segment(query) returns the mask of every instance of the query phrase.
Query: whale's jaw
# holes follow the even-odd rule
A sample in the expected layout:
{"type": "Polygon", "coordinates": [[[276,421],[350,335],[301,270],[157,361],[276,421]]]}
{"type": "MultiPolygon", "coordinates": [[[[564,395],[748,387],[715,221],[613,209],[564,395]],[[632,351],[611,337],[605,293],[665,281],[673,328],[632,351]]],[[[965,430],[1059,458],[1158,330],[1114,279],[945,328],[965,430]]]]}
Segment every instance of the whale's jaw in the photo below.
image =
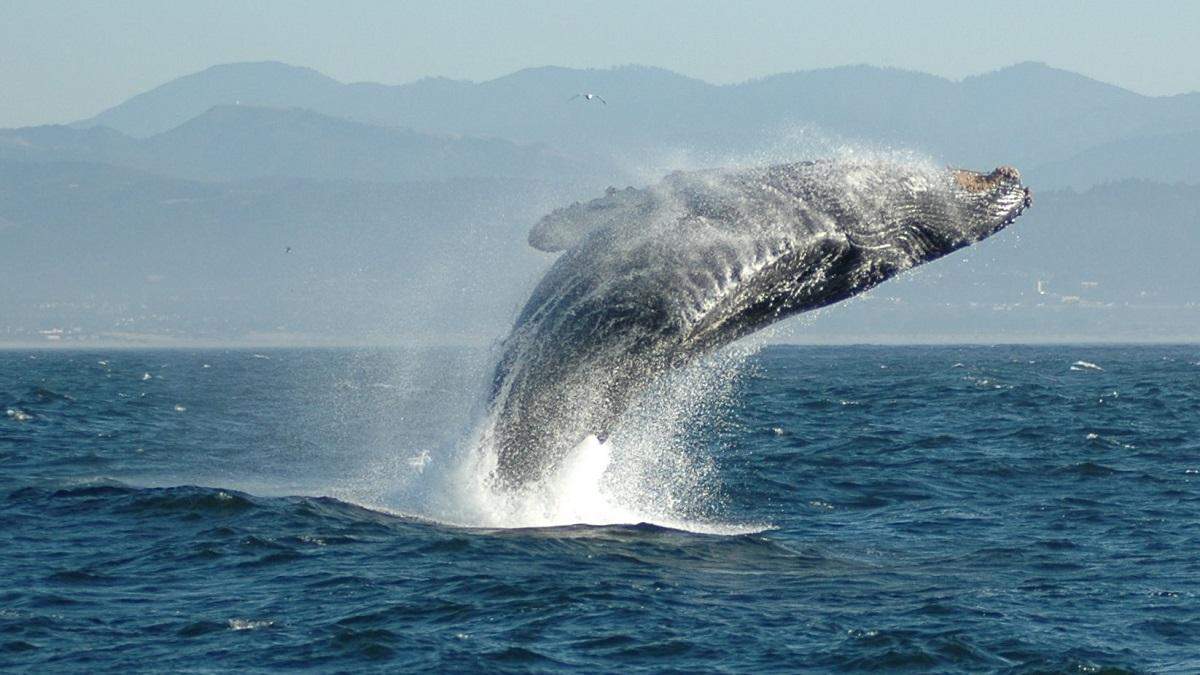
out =
{"type": "Polygon", "coordinates": [[[538,285],[504,344],[492,391],[492,425],[487,440],[497,453],[497,480],[514,487],[541,477],[587,434],[605,437],[639,392],[658,376],[785,317],[845,300],[908,269],[988,237],[1012,223],[1032,201],[1016,170],[1004,166],[989,173],[918,168],[903,165],[820,162],[729,172],[674,174],[652,189],[611,191],[599,200],[555,211],[533,228],[531,243],[567,250],[538,285]]]}

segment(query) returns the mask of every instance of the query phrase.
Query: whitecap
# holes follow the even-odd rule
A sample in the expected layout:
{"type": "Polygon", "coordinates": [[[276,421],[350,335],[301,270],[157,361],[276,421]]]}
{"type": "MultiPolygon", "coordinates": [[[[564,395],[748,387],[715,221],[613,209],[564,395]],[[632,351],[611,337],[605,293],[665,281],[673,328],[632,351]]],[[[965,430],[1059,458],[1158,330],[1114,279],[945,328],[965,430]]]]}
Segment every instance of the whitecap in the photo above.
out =
{"type": "Polygon", "coordinates": [[[1070,366],[1070,370],[1075,371],[1085,371],[1083,370],[1103,372],[1103,368],[1096,364],[1088,361],[1079,360],[1070,366]]]}
{"type": "Polygon", "coordinates": [[[239,619],[235,618],[228,621],[229,628],[236,631],[249,630],[255,630],[270,627],[274,625],[274,621],[270,620],[259,620],[239,619]]]}

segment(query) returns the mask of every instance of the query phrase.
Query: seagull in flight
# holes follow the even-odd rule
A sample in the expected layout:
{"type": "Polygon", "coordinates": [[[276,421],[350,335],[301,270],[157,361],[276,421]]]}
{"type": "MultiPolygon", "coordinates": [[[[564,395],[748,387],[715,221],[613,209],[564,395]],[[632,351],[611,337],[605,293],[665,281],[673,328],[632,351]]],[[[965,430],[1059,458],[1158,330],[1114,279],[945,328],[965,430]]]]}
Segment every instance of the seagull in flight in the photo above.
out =
{"type": "Polygon", "coordinates": [[[593,93],[580,93],[571,97],[567,102],[581,98],[588,102],[595,100],[599,101],[606,106],[606,101],[598,95],[593,93]]]}

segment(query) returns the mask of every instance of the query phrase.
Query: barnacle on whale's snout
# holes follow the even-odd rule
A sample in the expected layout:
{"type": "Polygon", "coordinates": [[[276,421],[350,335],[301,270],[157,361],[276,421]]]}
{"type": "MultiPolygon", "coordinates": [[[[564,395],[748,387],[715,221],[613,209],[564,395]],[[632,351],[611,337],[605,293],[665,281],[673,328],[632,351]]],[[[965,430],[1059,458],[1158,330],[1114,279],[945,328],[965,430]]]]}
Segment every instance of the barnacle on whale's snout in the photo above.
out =
{"type": "MultiPolygon", "coordinates": [[[[1016,168],[1009,165],[1001,165],[988,174],[962,169],[952,169],[955,181],[960,187],[973,192],[982,192],[1002,187],[1006,185],[1016,187],[1021,185],[1021,174],[1016,168]]],[[[1026,201],[1025,206],[1031,205],[1032,199],[1032,192],[1027,186],[1022,188],[1026,201]]]]}
{"type": "Polygon", "coordinates": [[[973,192],[981,192],[993,189],[1004,183],[1019,184],[1021,179],[1019,171],[1014,167],[1007,165],[998,167],[988,174],[962,169],[952,169],[955,181],[960,187],[973,192]]]}

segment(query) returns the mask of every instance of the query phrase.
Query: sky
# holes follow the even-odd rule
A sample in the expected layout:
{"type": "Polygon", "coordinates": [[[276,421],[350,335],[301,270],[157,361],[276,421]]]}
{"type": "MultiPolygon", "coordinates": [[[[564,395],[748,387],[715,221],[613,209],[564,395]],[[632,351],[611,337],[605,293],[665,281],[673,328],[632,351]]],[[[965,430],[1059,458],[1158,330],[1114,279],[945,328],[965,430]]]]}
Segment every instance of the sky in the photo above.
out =
{"type": "Polygon", "coordinates": [[[658,0],[441,2],[260,0],[254,2],[127,0],[0,0],[0,128],[84,119],[151,87],[218,63],[270,60],[311,67],[342,81],[408,82],[428,75],[483,81],[531,66],[606,67],[633,63],[657,66],[716,83],[741,81],[774,73],[862,63],[916,70],[956,79],[1024,61],[1040,61],[1153,96],[1200,91],[1200,2],[1006,1],[999,4],[955,1],[891,2],[768,0],[729,2],[658,0]]]}

